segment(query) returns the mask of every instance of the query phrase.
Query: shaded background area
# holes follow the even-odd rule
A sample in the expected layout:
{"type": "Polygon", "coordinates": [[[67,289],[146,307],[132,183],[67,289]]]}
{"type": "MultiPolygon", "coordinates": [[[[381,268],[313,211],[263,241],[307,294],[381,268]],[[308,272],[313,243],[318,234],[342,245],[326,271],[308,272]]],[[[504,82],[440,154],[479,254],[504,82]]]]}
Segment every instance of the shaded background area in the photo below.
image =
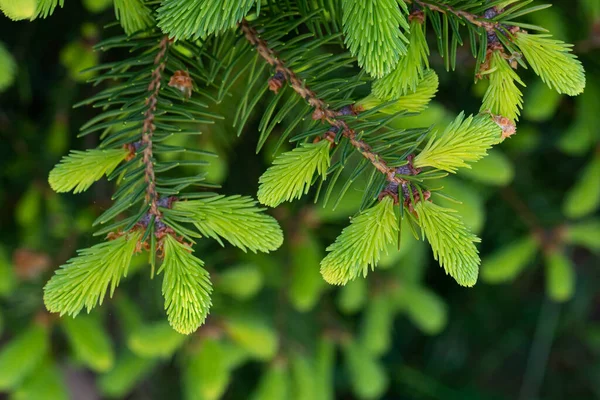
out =
{"type": "MultiPolygon", "coordinates": [[[[115,21],[111,0],[71,0],[48,19],[22,23],[0,18],[0,41],[16,60],[14,81],[0,96],[0,392],[17,399],[176,398],[203,399],[280,399],[279,390],[291,388],[293,399],[312,399],[329,381],[338,399],[600,399],[600,225],[598,213],[600,195],[600,16],[592,1],[558,1],[553,8],[535,14],[533,22],[549,29],[557,38],[572,42],[586,69],[587,85],[584,94],[576,98],[556,95],[530,74],[526,78],[525,107],[517,134],[469,170],[442,180],[447,192],[463,204],[445,200],[443,205],[458,209],[469,226],[480,235],[483,264],[480,282],[472,289],[460,288],[433,260],[429,247],[411,237],[405,228],[400,252],[393,249],[374,273],[343,288],[327,287],[318,274],[320,258],[354,213],[362,195],[359,181],[334,210],[313,204],[311,196],[271,211],[284,228],[286,243],[271,255],[252,255],[211,242],[197,245],[215,283],[214,306],[206,325],[190,338],[174,333],[165,321],[159,279],[150,280],[145,258],[139,258],[113,297],[88,315],[71,320],[45,314],[41,289],[53,271],[79,249],[96,243],[90,223],[111,204],[112,184],[102,180],[82,195],[57,195],[47,186],[47,173],[67,150],[95,147],[98,139],[92,135],[77,139],[78,128],[98,113],[95,109],[71,106],[98,91],[78,71],[102,61],[118,60],[122,53],[93,53],[92,45],[116,32],[102,27],[115,21]]],[[[204,133],[194,145],[221,155],[209,168],[210,180],[223,183],[222,193],[256,195],[258,178],[273,159],[276,132],[258,156],[256,130],[264,103],[238,139],[230,123],[235,101],[213,106],[226,117],[222,124],[200,127],[204,133]]],[[[486,82],[473,84],[473,63],[467,47],[459,51],[457,72],[444,73],[442,60],[433,52],[432,65],[442,81],[437,98],[422,115],[396,120],[397,127],[444,125],[461,111],[478,112],[486,82]]],[[[0,75],[11,76],[5,63],[0,61],[0,75]]]]}

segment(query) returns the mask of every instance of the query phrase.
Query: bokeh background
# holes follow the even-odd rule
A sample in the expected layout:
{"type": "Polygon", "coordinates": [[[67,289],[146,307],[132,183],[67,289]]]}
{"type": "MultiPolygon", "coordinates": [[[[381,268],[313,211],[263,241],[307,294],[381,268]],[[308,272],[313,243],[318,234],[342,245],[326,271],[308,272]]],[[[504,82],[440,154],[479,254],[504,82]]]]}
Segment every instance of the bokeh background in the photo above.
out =
{"type": "MultiPolygon", "coordinates": [[[[75,254],[76,249],[94,245],[91,222],[111,204],[112,184],[102,180],[82,195],[52,193],[46,179],[50,169],[68,150],[96,147],[98,137],[76,138],[80,126],[98,113],[95,109],[72,106],[100,89],[84,83],[91,75],[78,72],[102,61],[119,60],[120,52],[94,53],[93,45],[115,33],[104,29],[115,21],[112,0],[70,0],[49,19],[18,23],[0,16],[0,327],[0,399],[89,399],[112,398],[143,399],[379,399],[600,399],[600,147],[600,7],[598,0],[557,1],[552,8],[530,16],[532,22],[548,28],[557,37],[571,43],[586,68],[587,84],[584,94],[576,98],[560,96],[526,73],[525,106],[516,136],[501,144],[472,169],[442,180],[448,194],[462,203],[445,200],[443,205],[456,208],[483,241],[480,248],[484,261],[479,282],[472,290],[460,287],[434,262],[429,247],[411,237],[405,228],[400,251],[392,249],[375,272],[342,288],[329,287],[319,278],[319,261],[361,202],[360,181],[333,210],[313,203],[311,196],[270,211],[281,222],[287,240],[281,249],[270,255],[252,255],[212,242],[197,245],[215,283],[214,306],[205,326],[189,338],[173,332],[165,321],[159,279],[151,280],[143,257],[138,260],[111,300],[76,320],[47,315],[42,300],[42,287],[54,270],[75,254]]],[[[227,101],[213,108],[226,117],[220,125],[204,126],[196,145],[221,155],[209,168],[211,181],[222,183],[221,193],[255,195],[259,176],[272,160],[277,133],[259,155],[255,155],[257,125],[267,104],[260,105],[239,139],[230,123],[236,103],[227,101]]],[[[469,114],[479,109],[486,82],[473,83],[473,61],[466,47],[458,52],[457,71],[445,73],[442,60],[433,52],[432,65],[442,81],[437,98],[422,115],[396,120],[397,126],[413,127],[447,123],[463,109],[469,114]]]]}

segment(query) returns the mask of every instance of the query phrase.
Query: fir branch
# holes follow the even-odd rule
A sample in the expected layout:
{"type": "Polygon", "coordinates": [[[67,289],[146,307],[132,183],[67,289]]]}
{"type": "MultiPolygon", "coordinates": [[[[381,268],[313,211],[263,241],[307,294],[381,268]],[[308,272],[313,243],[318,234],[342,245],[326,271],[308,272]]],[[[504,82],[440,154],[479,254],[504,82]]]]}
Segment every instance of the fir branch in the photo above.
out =
{"type": "Polygon", "coordinates": [[[73,151],[67,156],[63,157],[59,163],[51,170],[48,181],[52,189],[58,193],[72,191],[78,193],[85,191],[95,182],[100,179],[105,175],[109,175],[130,153],[124,149],[113,149],[105,150],[95,149],[84,151],[73,151]]]}
{"type": "Polygon", "coordinates": [[[454,215],[456,211],[451,209],[440,207],[429,201],[423,201],[416,204],[414,208],[418,217],[418,221],[433,251],[434,257],[446,271],[450,275],[462,286],[473,286],[477,280],[480,259],[474,243],[480,242],[479,238],[472,234],[460,219],[454,215]]]}
{"type": "Polygon", "coordinates": [[[183,213],[183,218],[194,225],[202,235],[213,238],[223,245],[221,238],[225,239],[233,245],[244,250],[248,249],[254,252],[260,251],[265,252],[273,251],[280,247],[283,241],[283,234],[276,220],[261,212],[265,209],[256,207],[256,201],[249,197],[235,196],[216,196],[205,199],[174,202],[173,211],[183,213]]]}
{"type": "Polygon", "coordinates": [[[519,111],[523,106],[522,94],[515,82],[523,86],[526,86],[505,58],[501,50],[495,50],[490,53],[489,71],[485,71],[490,82],[487,90],[484,96],[480,112],[488,111],[492,113],[501,115],[513,121],[518,120],[519,111]]]}
{"type": "Polygon", "coordinates": [[[406,182],[406,180],[397,176],[395,168],[388,166],[385,160],[371,150],[370,146],[365,142],[357,138],[355,133],[344,120],[339,118],[340,113],[329,108],[325,102],[316,95],[310,88],[306,87],[298,77],[295,72],[286,66],[284,61],[280,59],[275,51],[269,47],[266,41],[261,39],[257,31],[244,18],[240,25],[242,31],[249,42],[256,47],[258,53],[267,63],[275,68],[275,73],[274,77],[281,75],[284,79],[288,81],[293,90],[311,106],[315,109],[313,116],[314,119],[321,119],[337,129],[341,130],[342,134],[350,141],[351,145],[363,155],[379,171],[385,175],[388,181],[400,185],[406,182]]]}
{"type": "Polygon", "coordinates": [[[159,46],[159,50],[154,59],[155,68],[152,72],[152,79],[148,87],[150,94],[145,103],[147,107],[144,117],[141,142],[145,147],[143,151],[143,162],[145,166],[145,170],[144,175],[147,186],[146,191],[146,201],[150,208],[149,212],[158,217],[161,215],[157,205],[158,197],[156,189],[156,182],[153,157],[153,146],[152,137],[156,127],[154,123],[156,106],[158,101],[158,96],[161,86],[162,74],[166,65],[166,54],[170,41],[167,36],[162,38],[159,46]]]}
{"type": "Polygon", "coordinates": [[[126,276],[129,265],[142,235],[142,231],[136,231],[121,236],[114,240],[110,240],[79,251],[77,257],[71,259],[57,271],[44,288],[44,302],[49,312],[59,312],[61,316],[67,314],[74,317],[85,307],[88,312],[97,304],[102,304],[106,292],[110,285],[110,298],[118,285],[122,276],[126,276]]]}
{"type": "Polygon", "coordinates": [[[409,26],[403,13],[407,13],[406,4],[401,0],[342,0],[343,16],[343,26],[346,43],[351,53],[357,57],[359,66],[372,76],[380,78],[388,74],[397,64],[400,57],[406,54],[407,49],[406,44],[408,40],[399,28],[409,31],[409,26]]]}
{"type": "Polygon", "coordinates": [[[440,136],[433,135],[424,148],[414,159],[415,168],[432,167],[454,173],[461,167],[470,167],[466,162],[474,162],[484,157],[491,146],[498,143],[502,140],[502,130],[489,115],[481,115],[465,117],[462,111],[440,136]]]}
{"type": "Polygon", "coordinates": [[[263,204],[274,207],[285,201],[292,201],[307,193],[312,183],[315,172],[325,180],[330,163],[330,153],[331,142],[326,139],[316,143],[305,143],[290,151],[282,154],[275,159],[272,166],[261,176],[259,181],[258,200],[263,204]]]}
{"type": "Polygon", "coordinates": [[[164,260],[157,274],[164,272],[162,291],[165,301],[165,307],[170,325],[177,331],[183,334],[193,333],[205,320],[212,303],[210,298],[212,287],[208,272],[203,268],[204,262],[193,255],[190,247],[177,241],[172,235],[166,235],[163,241],[164,260]]]}
{"type": "Polygon", "coordinates": [[[326,281],[331,284],[343,285],[361,275],[366,276],[370,268],[373,269],[381,257],[381,252],[385,249],[396,239],[398,230],[398,219],[394,211],[394,199],[390,196],[385,196],[377,205],[360,213],[357,217],[353,218],[350,225],[343,230],[334,243],[327,248],[328,253],[321,263],[321,273],[326,281]]]}

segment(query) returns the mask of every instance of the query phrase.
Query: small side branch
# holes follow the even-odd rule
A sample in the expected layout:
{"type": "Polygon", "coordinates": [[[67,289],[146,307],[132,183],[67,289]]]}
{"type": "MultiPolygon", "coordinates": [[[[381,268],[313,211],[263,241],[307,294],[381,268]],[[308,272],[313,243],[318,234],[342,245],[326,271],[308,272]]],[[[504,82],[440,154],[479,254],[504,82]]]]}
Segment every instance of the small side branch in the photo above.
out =
{"type": "MultiPolygon", "coordinates": [[[[246,20],[242,20],[240,27],[246,38],[257,50],[258,54],[268,63],[275,68],[275,73],[274,78],[288,81],[293,90],[305,100],[308,104],[314,108],[313,118],[325,121],[333,127],[340,129],[345,137],[350,141],[351,145],[359,151],[364,157],[368,159],[375,168],[385,175],[389,182],[401,185],[407,182],[406,180],[396,176],[396,169],[388,166],[386,162],[377,154],[373,152],[370,146],[365,142],[356,138],[356,133],[348,125],[345,121],[338,118],[341,115],[347,115],[349,111],[345,110],[336,111],[329,108],[325,102],[316,95],[310,88],[306,87],[294,71],[287,67],[284,61],[279,58],[277,53],[260,37],[258,33],[246,20]]],[[[281,86],[276,82],[270,80],[270,87],[274,90],[281,86]]]]}
{"type": "Polygon", "coordinates": [[[149,214],[159,217],[161,214],[158,208],[158,195],[156,189],[155,174],[153,160],[153,146],[152,137],[156,128],[154,124],[155,114],[159,91],[161,86],[162,74],[165,68],[166,64],[165,56],[170,42],[166,35],[160,42],[159,51],[154,60],[155,67],[152,73],[152,79],[148,87],[149,96],[146,101],[147,109],[145,113],[145,118],[143,123],[141,144],[144,146],[143,155],[143,162],[145,165],[145,180],[147,185],[146,194],[146,201],[150,207],[149,214]]]}
{"type": "Polygon", "coordinates": [[[405,0],[409,3],[413,3],[422,8],[427,8],[427,9],[445,14],[451,14],[464,19],[476,26],[484,28],[488,33],[495,33],[495,30],[499,27],[499,23],[488,20],[488,16],[482,16],[470,13],[462,10],[458,10],[446,5],[441,6],[420,0],[405,0]]]}

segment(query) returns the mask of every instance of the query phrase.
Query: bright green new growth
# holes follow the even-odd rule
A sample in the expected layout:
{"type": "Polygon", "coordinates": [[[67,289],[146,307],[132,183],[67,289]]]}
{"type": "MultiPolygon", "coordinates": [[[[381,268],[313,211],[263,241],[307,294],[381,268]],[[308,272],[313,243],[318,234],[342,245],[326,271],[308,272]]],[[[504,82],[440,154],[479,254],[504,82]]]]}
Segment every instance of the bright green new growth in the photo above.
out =
{"type": "Polygon", "coordinates": [[[13,84],[16,72],[16,64],[14,59],[12,55],[5,46],[4,43],[0,42],[0,92],[2,92],[13,84]]]}
{"type": "Polygon", "coordinates": [[[432,70],[426,70],[422,79],[417,86],[414,92],[409,92],[395,99],[381,99],[373,94],[371,94],[362,100],[357,102],[357,106],[363,107],[366,111],[390,100],[396,100],[392,104],[377,111],[386,114],[395,114],[402,111],[415,112],[420,112],[426,109],[429,103],[434,96],[438,89],[439,81],[437,74],[432,70]]]}
{"type": "Polygon", "coordinates": [[[583,92],[585,85],[585,76],[583,66],[576,56],[571,53],[571,45],[552,38],[547,34],[528,34],[522,31],[515,34],[515,42],[521,50],[527,61],[532,67],[536,74],[550,87],[561,93],[567,94],[572,96],[577,95],[583,92]]]}
{"type": "Polygon", "coordinates": [[[49,175],[49,183],[52,189],[57,192],[68,192],[72,190],[75,194],[85,191],[95,182],[104,176],[109,174],[125,159],[128,153],[125,149],[117,149],[103,150],[93,149],[95,150],[80,151],[74,150],[67,156],[63,157],[59,163],[53,168],[49,175]]]}
{"type": "Polygon", "coordinates": [[[216,196],[212,198],[174,202],[173,210],[183,212],[195,226],[202,235],[213,238],[223,245],[222,238],[245,251],[248,249],[254,252],[260,251],[265,252],[273,251],[280,247],[283,241],[283,234],[279,225],[274,218],[263,213],[264,208],[256,208],[256,201],[249,197],[235,196],[216,196]]]}
{"type": "Polygon", "coordinates": [[[462,111],[438,138],[434,133],[425,147],[415,158],[413,163],[416,168],[432,167],[454,173],[461,167],[471,168],[466,162],[472,163],[484,157],[491,146],[500,142],[502,138],[501,128],[495,123],[489,115],[470,116],[465,119],[462,111]]]}
{"type": "Polygon", "coordinates": [[[440,207],[429,201],[423,201],[416,204],[415,208],[419,223],[433,251],[434,257],[445,269],[446,273],[450,275],[462,286],[474,286],[477,280],[480,258],[474,243],[480,242],[479,238],[470,232],[459,217],[455,216],[456,210],[440,207]]]}
{"type": "Polygon", "coordinates": [[[195,39],[204,38],[213,33],[219,33],[231,28],[235,27],[250,10],[254,4],[256,0],[164,0],[158,10],[158,26],[171,37],[177,39],[195,39]]]}
{"type": "Polygon", "coordinates": [[[373,83],[372,93],[378,98],[386,100],[392,100],[397,99],[409,93],[413,93],[417,91],[417,87],[422,81],[429,67],[428,59],[429,53],[428,45],[425,36],[423,22],[416,18],[411,21],[410,28],[410,40],[407,53],[401,57],[395,69],[389,74],[373,83]]]}
{"type": "Polygon", "coordinates": [[[37,0],[0,0],[0,10],[9,18],[14,21],[33,18],[35,15],[37,0]]]}
{"type": "Polygon", "coordinates": [[[38,0],[37,3],[35,18],[45,18],[52,14],[57,6],[64,7],[64,0],[38,0]]]}
{"type": "Polygon", "coordinates": [[[193,333],[199,326],[203,324],[210,308],[212,288],[208,272],[203,268],[204,262],[193,255],[190,247],[177,241],[172,235],[167,235],[164,240],[164,260],[157,274],[164,272],[162,291],[165,301],[165,307],[170,325],[178,332],[185,334],[193,333]]]}
{"type": "Polygon", "coordinates": [[[129,36],[135,33],[146,29],[154,25],[154,19],[152,15],[152,11],[145,5],[143,0],[114,0],[115,13],[116,17],[120,22],[122,27],[129,36]]]}
{"type": "Polygon", "coordinates": [[[258,199],[261,203],[274,208],[283,202],[298,199],[309,191],[315,172],[325,180],[330,163],[330,155],[329,150],[331,143],[325,139],[315,143],[304,143],[293,150],[282,154],[275,159],[272,166],[260,177],[259,182],[258,199]]]}
{"type": "Polygon", "coordinates": [[[518,120],[519,113],[523,106],[522,93],[515,82],[523,86],[527,86],[522,81],[515,71],[504,58],[501,51],[494,51],[491,57],[489,75],[489,86],[484,96],[480,112],[488,111],[492,113],[506,117],[513,121],[518,120]]]}
{"type": "Polygon", "coordinates": [[[67,261],[67,264],[60,267],[44,288],[44,302],[49,312],[59,312],[61,316],[67,314],[74,317],[85,307],[89,313],[93,307],[102,303],[107,290],[110,285],[110,298],[118,285],[122,276],[126,276],[129,266],[142,232],[134,231],[129,234],[78,251],[78,256],[67,261]]]}
{"type": "Polygon", "coordinates": [[[386,196],[375,206],[360,213],[357,217],[353,218],[350,225],[345,228],[335,242],[327,248],[328,253],[321,263],[321,273],[326,281],[331,284],[344,285],[349,281],[354,279],[361,274],[366,277],[370,266],[372,270],[380,259],[381,253],[391,243],[396,239],[398,230],[398,219],[394,211],[394,201],[390,196],[386,196]]]}
{"type": "Polygon", "coordinates": [[[408,40],[399,28],[401,27],[407,31],[410,29],[404,14],[408,12],[405,3],[401,0],[342,0],[343,14],[343,29],[345,37],[345,43],[352,54],[358,58],[358,65],[373,77],[381,78],[391,72],[396,66],[400,57],[406,54],[407,50],[406,44],[408,40]]]}

